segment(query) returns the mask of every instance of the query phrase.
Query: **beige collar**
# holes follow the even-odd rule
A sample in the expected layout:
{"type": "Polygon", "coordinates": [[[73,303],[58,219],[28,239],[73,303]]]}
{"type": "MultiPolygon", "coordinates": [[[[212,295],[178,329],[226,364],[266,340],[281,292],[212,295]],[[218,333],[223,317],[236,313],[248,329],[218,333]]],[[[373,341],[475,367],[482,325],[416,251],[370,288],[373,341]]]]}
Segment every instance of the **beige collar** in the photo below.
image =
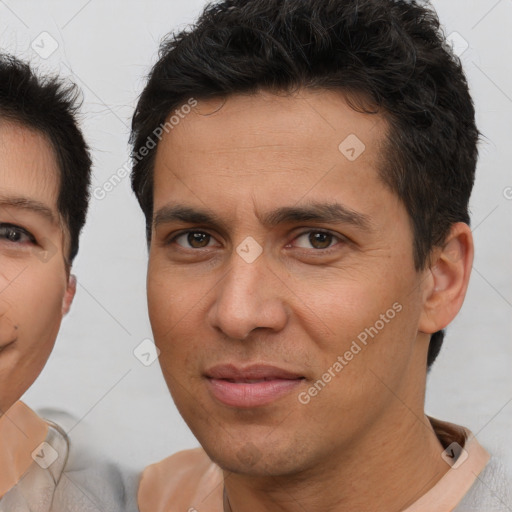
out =
{"type": "Polygon", "coordinates": [[[48,424],[22,402],[18,401],[7,410],[0,418],[0,497],[7,493],[23,476],[33,462],[32,453],[46,438],[48,430],[48,424]]]}
{"type": "Polygon", "coordinates": [[[455,508],[467,493],[476,480],[478,476],[490,460],[490,455],[479,443],[476,438],[470,431],[466,431],[468,437],[462,451],[455,445],[452,447],[448,446],[445,451],[445,461],[453,465],[445,475],[440,479],[436,485],[403,512],[424,512],[429,511],[450,512],[455,508]],[[460,452],[458,460],[453,463],[450,459],[454,456],[454,452],[460,452]]]}

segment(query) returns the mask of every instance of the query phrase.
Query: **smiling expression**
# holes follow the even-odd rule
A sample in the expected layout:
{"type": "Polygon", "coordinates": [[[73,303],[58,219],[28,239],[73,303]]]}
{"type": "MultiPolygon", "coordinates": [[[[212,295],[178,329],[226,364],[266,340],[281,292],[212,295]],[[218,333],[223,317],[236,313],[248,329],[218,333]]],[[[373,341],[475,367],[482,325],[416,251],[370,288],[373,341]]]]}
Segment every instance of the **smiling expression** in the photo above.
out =
{"type": "Polygon", "coordinates": [[[0,409],[3,413],[29,388],[43,368],[53,347],[59,329],[62,316],[68,309],[75,290],[68,278],[65,255],[69,249],[57,208],[58,182],[58,166],[50,144],[43,135],[18,125],[0,120],[0,358],[0,409]]]}

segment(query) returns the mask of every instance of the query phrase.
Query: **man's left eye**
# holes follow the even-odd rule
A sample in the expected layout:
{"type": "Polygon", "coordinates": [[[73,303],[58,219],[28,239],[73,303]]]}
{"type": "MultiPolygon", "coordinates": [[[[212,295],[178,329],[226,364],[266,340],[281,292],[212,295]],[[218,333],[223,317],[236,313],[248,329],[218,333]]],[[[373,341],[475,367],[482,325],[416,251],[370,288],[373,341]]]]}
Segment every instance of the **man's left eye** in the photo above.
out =
{"type": "Polygon", "coordinates": [[[341,241],[341,239],[333,234],[328,232],[318,231],[311,231],[301,234],[295,239],[295,243],[302,240],[302,241],[297,244],[299,247],[308,249],[312,247],[315,249],[325,249],[329,248],[337,242],[341,241]]]}
{"type": "Polygon", "coordinates": [[[14,243],[35,243],[34,237],[28,232],[24,229],[17,226],[6,224],[0,224],[0,238],[14,243]]]}

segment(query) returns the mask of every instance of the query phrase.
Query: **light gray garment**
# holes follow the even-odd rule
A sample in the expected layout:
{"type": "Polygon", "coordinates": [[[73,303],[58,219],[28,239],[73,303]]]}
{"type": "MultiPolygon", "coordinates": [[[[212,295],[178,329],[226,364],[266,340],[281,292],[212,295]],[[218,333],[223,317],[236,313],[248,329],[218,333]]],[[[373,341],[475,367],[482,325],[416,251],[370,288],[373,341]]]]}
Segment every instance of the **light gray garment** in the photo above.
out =
{"type": "Polygon", "coordinates": [[[478,476],[474,484],[453,512],[512,512],[512,480],[506,469],[497,457],[492,457],[488,464],[478,476]]]}
{"type": "Polygon", "coordinates": [[[46,447],[45,457],[58,455],[56,459],[47,468],[35,461],[17,484],[0,499],[0,512],[138,512],[136,497],[139,478],[137,474],[123,470],[116,465],[106,460],[92,450],[93,439],[82,439],[72,434],[69,439],[61,425],[68,428],[75,422],[72,417],[64,413],[46,410],[41,416],[58,421],[58,425],[50,421],[46,442],[51,448],[46,447]]]}

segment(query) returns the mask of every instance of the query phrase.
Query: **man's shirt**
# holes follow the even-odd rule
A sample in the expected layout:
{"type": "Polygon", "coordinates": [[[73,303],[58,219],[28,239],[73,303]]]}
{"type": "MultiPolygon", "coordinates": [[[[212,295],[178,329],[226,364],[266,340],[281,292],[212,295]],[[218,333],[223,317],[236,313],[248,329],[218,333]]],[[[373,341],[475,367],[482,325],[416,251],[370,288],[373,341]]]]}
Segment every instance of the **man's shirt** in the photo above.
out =
{"type": "Polygon", "coordinates": [[[0,512],[136,512],[136,477],[121,472],[116,466],[103,462],[91,455],[89,448],[85,446],[77,446],[75,442],[70,442],[64,430],[56,424],[43,419],[22,402],[16,402],[0,419],[0,512]]]}
{"type": "MultiPolygon", "coordinates": [[[[441,454],[450,468],[434,487],[416,501],[402,510],[406,512],[512,512],[512,503],[508,494],[508,488],[510,484],[500,470],[496,470],[496,461],[489,462],[490,456],[471,433],[462,427],[430,418],[433,428],[446,451],[441,454]]],[[[204,450],[198,448],[177,453],[161,462],[148,467],[143,473],[138,495],[140,512],[173,512],[177,511],[224,512],[223,474],[221,469],[209,459],[204,450]]]]}

